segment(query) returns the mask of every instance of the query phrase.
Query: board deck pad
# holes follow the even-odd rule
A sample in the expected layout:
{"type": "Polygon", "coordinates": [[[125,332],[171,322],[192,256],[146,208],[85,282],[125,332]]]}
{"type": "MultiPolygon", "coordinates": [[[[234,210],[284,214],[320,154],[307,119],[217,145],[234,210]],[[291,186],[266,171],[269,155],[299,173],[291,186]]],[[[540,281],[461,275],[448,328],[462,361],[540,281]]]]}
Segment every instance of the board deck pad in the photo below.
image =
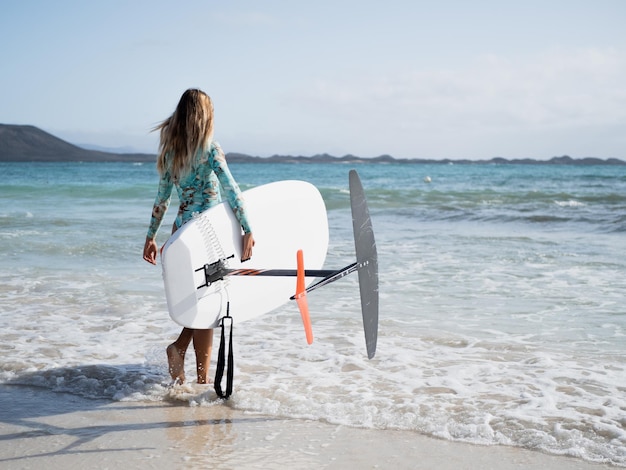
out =
{"type": "Polygon", "coordinates": [[[349,182],[355,249],[357,261],[362,315],[368,358],[373,358],[376,351],[378,326],[379,304],[378,269],[377,251],[372,224],[363,188],[358,173],[352,169],[349,174],[349,182]]]}

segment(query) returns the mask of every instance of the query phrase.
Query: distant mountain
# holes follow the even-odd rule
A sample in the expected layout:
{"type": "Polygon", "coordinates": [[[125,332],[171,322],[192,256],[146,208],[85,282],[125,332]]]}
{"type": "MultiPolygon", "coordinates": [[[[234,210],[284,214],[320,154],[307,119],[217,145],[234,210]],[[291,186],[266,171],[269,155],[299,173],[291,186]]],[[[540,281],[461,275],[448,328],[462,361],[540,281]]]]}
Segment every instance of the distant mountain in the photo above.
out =
{"type": "Polygon", "coordinates": [[[121,154],[85,149],[69,143],[33,126],[25,125],[14,125],[0,124],[0,161],[24,161],[57,162],[63,161],[104,162],[145,162],[157,160],[155,155],[133,153],[129,154],[121,154]]]}
{"type": "Polygon", "coordinates": [[[130,146],[115,147],[111,147],[96,145],[85,143],[75,143],[78,147],[89,150],[94,150],[103,152],[107,153],[124,154],[134,154],[139,153],[136,149],[130,146]]]}
{"type": "Polygon", "coordinates": [[[309,157],[305,156],[286,156],[276,155],[269,157],[252,157],[244,154],[234,153],[227,153],[228,162],[257,163],[332,163],[379,164],[390,163],[413,164],[517,164],[526,165],[530,164],[555,165],[626,165],[626,161],[613,158],[603,159],[591,157],[580,159],[575,159],[568,156],[554,157],[549,160],[521,159],[507,159],[498,157],[487,160],[451,159],[398,159],[387,155],[371,158],[364,158],[351,155],[336,157],[326,154],[317,155],[309,157]]]}
{"type": "MultiPolygon", "coordinates": [[[[62,162],[74,161],[91,162],[156,162],[156,155],[137,153],[117,153],[106,151],[88,149],[74,145],[32,126],[26,125],[12,125],[0,124],[0,161],[29,161],[62,162]]],[[[562,165],[626,165],[626,161],[613,158],[606,159],[592,158],[574,159],[568,156],[554,157],[549,160],[493,158],[489,160],[413,159],[397,159],[388,155],[371,158],[364,158],[351,155],[340,157],[324,154],[310,156],[286,156],[276,155],[269,157],[259,157],[236,153],[227,153],[227,160],[232,163],[362,163],[380,164],[391,163],[422,164],[539,164],[562,165]]]]}

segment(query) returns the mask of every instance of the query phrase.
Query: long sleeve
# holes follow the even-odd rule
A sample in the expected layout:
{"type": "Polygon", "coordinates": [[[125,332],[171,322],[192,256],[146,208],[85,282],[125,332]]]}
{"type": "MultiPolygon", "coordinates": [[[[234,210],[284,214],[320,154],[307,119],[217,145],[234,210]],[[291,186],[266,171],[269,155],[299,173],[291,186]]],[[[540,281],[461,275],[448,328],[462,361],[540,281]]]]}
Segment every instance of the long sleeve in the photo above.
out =
{"type": "Polygon", "coordinates": [[[218,179],[221,186],[225,193],[226,198],[242,228],[245,233],[251,233],[251,228],[248,221],[245,206],[245,202],[239,187],[232,175],[226,162],[224,154],[218,143],[214,142],[211,149],[209,157],[209,162],[218,179]]]}
{"type": "Polygon", "coordinates": [[[166,172],[160,179],[156,198],[154,204],[150,223],[147,235],[147,239],[154,239],[160,227],[170,204],[172,192],[174,185],[171,180],[169,172],[166,172]]]}

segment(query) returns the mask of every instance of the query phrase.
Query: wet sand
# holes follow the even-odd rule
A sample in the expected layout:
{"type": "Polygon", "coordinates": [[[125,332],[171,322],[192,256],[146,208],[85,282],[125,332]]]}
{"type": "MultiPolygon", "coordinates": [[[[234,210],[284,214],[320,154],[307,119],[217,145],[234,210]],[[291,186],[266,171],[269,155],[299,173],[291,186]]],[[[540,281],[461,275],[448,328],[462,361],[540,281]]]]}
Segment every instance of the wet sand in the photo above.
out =
{"type": "Polygon", "coordinates": [[[345,469],[349,468],[394,469],[481,469],[594,470],[616,468],[607,464],[595,464],[572,458],[549,455],[536,451],[500,446],[479,446],[436,439],[410,432],[357,429],[318,422],[271,417],[237,411],[225,404],[194,406],[181,402],[115,402],[89,399],[22,386],[0,385],[0,467],[4,469],[38,468],[44,466],[47,470],[73,468],[127,469],[196,468],[233,469],[345,469]]]}

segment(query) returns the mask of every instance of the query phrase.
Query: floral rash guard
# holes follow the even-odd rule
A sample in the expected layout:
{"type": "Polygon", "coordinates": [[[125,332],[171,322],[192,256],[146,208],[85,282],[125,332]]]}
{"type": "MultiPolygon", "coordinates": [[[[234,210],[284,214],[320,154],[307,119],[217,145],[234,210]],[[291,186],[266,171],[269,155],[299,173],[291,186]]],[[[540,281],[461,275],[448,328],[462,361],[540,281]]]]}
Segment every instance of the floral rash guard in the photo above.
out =
{"type": "Polygon", "coordinates": [[[212,142],[207,150],[200,149],[196,156],[196,162],[188,175],[184,177],[177,183],[173,183],[169,170],[161,176],[157,194],[153,208],[149,229],[147,235],[147,239],[154,239],[161,225],[165,214],[170,204],[173,187],[176,186],[180,203],[179,211],[175,220],[176,227],[180,227],[197,213],[201,212],[221,202],[220,184],[225,193],[229,203],[244,232],[249,234],[251,230],[245,212],[244,201],[240,190],[227,165],[223,151],[217,142],[212,142]]]}

